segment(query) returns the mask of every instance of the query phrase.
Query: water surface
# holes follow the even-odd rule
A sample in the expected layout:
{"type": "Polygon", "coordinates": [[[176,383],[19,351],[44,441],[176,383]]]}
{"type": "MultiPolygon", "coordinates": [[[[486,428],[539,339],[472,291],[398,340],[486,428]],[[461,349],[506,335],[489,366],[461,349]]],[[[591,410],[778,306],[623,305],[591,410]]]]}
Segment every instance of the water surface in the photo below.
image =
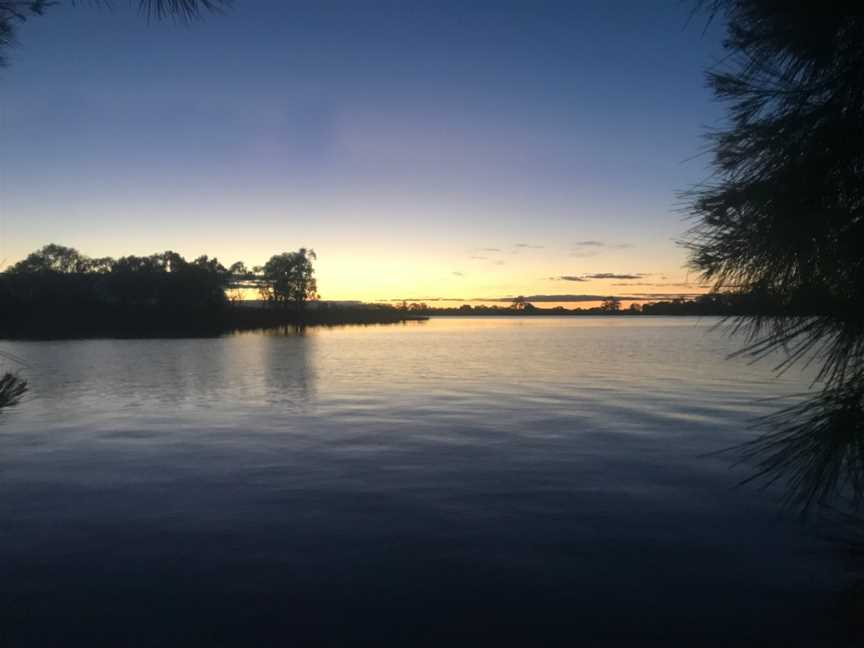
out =
{"type": "Polygon", "coordinates": [[[779,405],[766,400],[806,389],[809,378],[792,372],[777,380],[767,364],[725,359],[736,346],[710,319],[586,318],[442,318],[406,325],[242,334],[217,339],[0,342],[0,350],[20,356],[33,389],[25,403],[0,418],[0,637],[13,646],[295,645],[324,644],[476,645],[520,641],[526,644],[645,645],[829,645],[830,609],[838,568],[825,546],[777,508],[776,495],[734,487],[747,470],[730,470],[730,458],[708,454],[752,437],[747,423],[779,405]]]}

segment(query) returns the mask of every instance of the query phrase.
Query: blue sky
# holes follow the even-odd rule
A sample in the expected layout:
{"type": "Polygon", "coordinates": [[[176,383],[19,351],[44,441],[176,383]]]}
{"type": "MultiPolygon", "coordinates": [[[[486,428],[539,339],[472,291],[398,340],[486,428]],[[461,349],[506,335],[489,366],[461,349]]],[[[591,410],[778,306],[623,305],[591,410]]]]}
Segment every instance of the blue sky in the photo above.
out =
{"type": "Polygon", "coordinates": [[[521,294],[672,292],[696,290],[683,267],[687,255],[674,242],[686,228],[675,194],[707,176],[707,157],[699,157],[705,127],[718,125],[721,113],[704,84],[704,69],[720,58],[719,25],[705,31],[702,17],[688,23],[690,4],[661,2],[309,2],[236,0],[233,10],[194,24],[150,23],[121,2],[112,11],[62,5],[23,25],[8,68],[0,72],[0,258],[10,264],[48,241],[72,245],[93,256],[145,254],[172,248],[188,256],[209,253],[228,263],[241,259],[255,265],[277,252],[309,245],[317,250],[320,292],[331,299],[380,299],[410,297],[477,298],[521,294]],[[585,278],[607,274],[640,277],[626,280],[585,278]]]}

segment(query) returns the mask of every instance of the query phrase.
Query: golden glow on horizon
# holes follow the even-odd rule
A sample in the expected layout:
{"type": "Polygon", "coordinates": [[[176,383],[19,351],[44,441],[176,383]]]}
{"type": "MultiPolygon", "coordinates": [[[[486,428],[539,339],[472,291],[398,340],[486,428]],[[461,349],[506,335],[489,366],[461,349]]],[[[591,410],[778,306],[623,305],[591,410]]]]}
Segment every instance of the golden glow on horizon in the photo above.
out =
{"type": "MultiPolygon", "coordinates": [[[[511,242],[517,235],[508,236],[508,241],[492,238],[457,241],[404,229],[388,237],[374,231],[352,237],[343,232],[308,232],[298,236],[275,231],[265,241],[258,231],[253,238],[249,230],[240,230],[234,239],[184,236],[183,240],[165,235],[166,243],[159,245],[155,233],[136,241],[134,247],[113,232],[107,240],[92,232],[81,231],[75,236],[57,236],[57,243],[73,246],[90,257],[150,254],[171,248],[191,260],[204,253],[220,259],[226,266],[240,259],[250,267],[262,264],[273,254],[306,246],[315,249],[319,256],[315,264],[319,291],[323,300],[376,302],[423,301],[433,304],[490,303],[507,304],[491,300],[520,295],[585,295],[635,297],[702,293],[707,291],[683,270],[687,254],[672,243],[644,243],[637,246],[601,248],[584,255],[575,255],[571,244],[538,239],[520,246],[511,242]],[[563,277],[586,277],[593,274],[612,274],[630,278],[567,280],[563,277]]],[[[7,241],[8,263],[13,263],[48,242],[26,240],[7,241]]],[[[534,302],[538,307],[591,307],[595,302],[534,302]]],[[[255,290],[243,292],[243,299],[257,299],[255,290]]],[[[570,235],[569,240],[580,240],[580,236],[570,235]]],[[[628,240],[623,233],[617,239],[628,240]]]]}
{"type": "MultiPolygon", "coordinates": [[[[452,307],[463,304],[508,306],[506,298],[521,295],[585,295],[633,297],[638,299],[622,299],[622,307],[645,301],[654,301],[681,294],[686,295],[707,292],[707,288],[685,279],[679,269],[676,274],[646,273],[638,280],[591,279],[583,281],[568,281],[553,277],[552,268],[561,266],[558,262],[538,258],[532,262],[523,258],[509,267],[492,262],[458,263],[452,258],[412,258],[407,255],[389,258],[376,255],[347,255],[334,257],[319,253],[316,270],[319,292],[324,301],[354,301],[398,304],[403,300],[410,302],[426,302],[429,306],[452,307]],[[463,270],[448,270],[455,267],[467,268],[463,270]]],[[[537,307],[590,308],[599,305],[600,300],[584,301],[534,301],[537,307]]],[[[241,292],[241,299],[260,299],[257,290],[249,289],[241,292]]]]}

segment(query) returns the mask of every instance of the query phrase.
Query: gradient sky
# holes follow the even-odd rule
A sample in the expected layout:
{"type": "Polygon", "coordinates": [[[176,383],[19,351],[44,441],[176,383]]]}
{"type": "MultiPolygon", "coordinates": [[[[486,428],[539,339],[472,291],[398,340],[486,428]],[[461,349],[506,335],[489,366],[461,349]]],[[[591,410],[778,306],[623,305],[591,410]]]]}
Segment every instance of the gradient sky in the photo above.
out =
{"type": "Polygon", "coordinates": [[[687,255],[675,243],[687,227],[675,194],[708,175],[701,136],[721,115],[704,84],[703,70],[720,57],[719,25],[705,31],[701,17],[688,24],[688,2],[404,2],[237,0],[233,11],[190,25],[147,22],[133,10],[59,7],[23,25],[8,68],[0,72],[0,260],[11,264],[49,241],[72,246],[91,256],[141,254],[173,249],[190,258],[207,253],[225,262],[261,263],[274,253],[309,245],[318,252],[319,289],[326,299],[483,298],[523,294],[617,294],[694,292],[683,266],[687,255]]]}

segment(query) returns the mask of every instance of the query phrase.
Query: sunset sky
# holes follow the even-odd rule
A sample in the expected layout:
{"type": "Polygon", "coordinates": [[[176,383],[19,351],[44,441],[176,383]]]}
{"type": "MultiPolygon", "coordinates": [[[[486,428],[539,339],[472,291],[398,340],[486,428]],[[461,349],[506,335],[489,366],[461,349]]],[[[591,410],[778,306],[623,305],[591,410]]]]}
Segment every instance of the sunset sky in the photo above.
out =
{"type": "Polygon", "coordinates": [[[91,256],[145,254],[172,249],[188,257],[213,254],[227,265],[239,259],[256,266],[274,253],[306,246],[316,249],[319,290],[325,299],[487,299],[518,295],[632,295],[698,292],[684,266],[687,254],[674,243],[688,227],[675,195],[708,175],[701,133],[719,123],[720,110],[704,85],[703,70],[719,58],[719,30],[699,18],[690,23],[687,2],[292,2],[288,0],[236,0],[234,9],[192,25],[148,22],[120,1],[113,11],[57,6],[22,27],[8,67],[0,72],[0,260],[9,265],[47,242],[70,245],[91,256]]]}

